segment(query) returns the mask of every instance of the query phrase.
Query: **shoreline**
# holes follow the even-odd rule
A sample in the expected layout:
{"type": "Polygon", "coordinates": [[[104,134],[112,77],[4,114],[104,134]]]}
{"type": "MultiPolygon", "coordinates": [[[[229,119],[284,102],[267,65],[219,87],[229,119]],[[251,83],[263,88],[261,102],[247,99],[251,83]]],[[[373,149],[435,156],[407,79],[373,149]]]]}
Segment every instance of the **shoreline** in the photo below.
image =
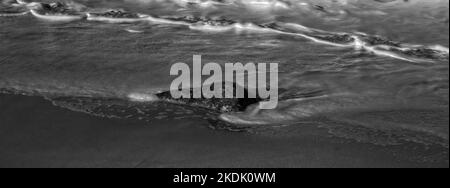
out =
{"type": "Polygon", "coordinates": [[[221,167],[254,167],[258,168],[279,167],[428,167],[448,168],[448,152],[445,160],[434,162],[419,160],[415,161],[411,155],[417,154],[417,148],[423,147],[418,144],[395,146],[379,146],[331,137],[322,135],[324,130],[307,126],[301,128],[298,135],[294,137],[265,136],[214,130],[207,128],[207,122],[186,120],[162,120],[148,123],[135,120],[109,119],[91,116],[87,114],[72,111],[54,106],[48,101],[40,97],[35,97],[5,94],[0,94],[0,152],[0,167],[123,167],[132,168],[191,167],[198,168],[221,167]]]}

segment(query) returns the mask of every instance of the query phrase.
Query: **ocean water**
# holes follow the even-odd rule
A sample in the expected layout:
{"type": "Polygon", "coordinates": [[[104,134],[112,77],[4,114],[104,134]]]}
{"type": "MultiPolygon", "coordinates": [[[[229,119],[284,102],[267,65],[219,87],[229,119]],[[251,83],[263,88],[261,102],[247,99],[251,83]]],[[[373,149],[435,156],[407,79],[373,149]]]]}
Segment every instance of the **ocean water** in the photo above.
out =
{"type": "Polygon", "coordinates": [[[208,122],[211,128],[265,135],[295,136],[296,130],[304,124],[313,124],[320,128],[327,128],[330,135],[381,145],[396,145],[406,142],[411,142],[448,148],[449,131],[448,127],[449,91],[449,4],[447,0],[394,0],[390,1],[372,0],[153,0],[63,0],[69,7],[80,15],[112,9],[119,9],[144,14],[148,17],[127,23],[89,21],[84,18],[70,21],[50,21],[30,14],[28,5],[17,3],[13,0],[3,0],[0,6],[0,88],[2,92],[42,96],[61,107],[107,118],[135,119],[146,121],[150,127],[153,120],[208,122]],[[247,111],[223,114],[198,107],[159,101],[146,101],[156,93],[168,90],[173,79],[169,74],[171,65],[178,62],[192,63],[192,55],[203,55],[203,63],[279,63],[279,87],[283,89],[277,109],[255,111],[256,105],[248,107],[247,111]]]}

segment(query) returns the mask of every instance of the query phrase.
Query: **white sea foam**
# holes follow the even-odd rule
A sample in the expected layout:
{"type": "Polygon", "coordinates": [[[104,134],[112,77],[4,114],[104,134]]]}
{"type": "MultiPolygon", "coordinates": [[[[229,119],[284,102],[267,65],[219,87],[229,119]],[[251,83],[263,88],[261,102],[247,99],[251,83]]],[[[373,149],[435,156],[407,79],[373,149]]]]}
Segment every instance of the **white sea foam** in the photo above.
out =
{"type": "Polygon", "coordinates": [[[401,56],[395,53],[385,50],[377,49],[376,46],[370,46],[365,42],[358,37],[356,36],[354,36],[354,45],[355,49],[360,50],[365,50],[380,56],[390,57],[392,58],[410,62],[417,62],[417,60],[411,59],[404,57],[401,56]]]}
{"type": "Polygon", "coordinates": [[[132,93],[127,96],[130,101],[137,102],[151,102],[158,101],[159,99],[156,95],[143,93],[132,93]]]}
{"type": "Polygon", "coordinates": [[[69,22],[83,19],[85,17],[81,15],[46,15],[40,14],[36,11],[34,10],[30,10],[31,14],[37,18],[48,21],[61,22],[69,22]]]}
{"type": "Polygon", "coordinates": [[[92,21],[96,21],[112,23],[128,23],[141,22],[146,20],[149,16],[147,15],[139,15],[139,18],[112,18],[100,16],[95,16],[90,13],[87,13],[87,20],[92,21]]]}
{"type": "Polygon", "coordinates": [[[220,26],[202,25],[189,25],[189,28],[192,30],[198,30],[208,32],[223,32],[231,30],[235,28],[234,25],[226,26],[220,26]]]}
{"type": "Polygon", "coordinates": [[[147,21],[157,24],[161,24],[178,25],[191,26],[191,24],[181,21],[175,21],[167,19],[154,17],[152,16],[150,16],[146,18],[147,21]]]}
{"type": "MultiPolygon", "coordinates": [[[[433,60],[422,59],[408,56],[404,54],[400,54],[391,50],[396,49],[399,51],[413,50],[415,48],[427,48],[422,45],[402,45],[406,47],[402,47],[383,45],[370,45],[359,36],[369,37],[369,34],[354,32],[356,33],[329,32],[304,26],[299,24],[291,23],[274,23],[276,24],[274,28],[254,24],[252,23],[238,23],[227,25],[221,25],[219,24],[215,25],[201,21],[200,19],[197,23],[189,23],[181,20],[179,21],[174,21],[169,19],[149,17],[148,20],[158,24],[171,24],[188,26],[191,30],[198,30],[208,32],[224,32],[232,30],[239,32],[245,31],[255,33],[273,33],[283,35],[287,35],[304,38],[315,43],[342,48],[353,48],[357,50],[362,50],[381,56],[388,57],[405,61],[417,63],[418,62],[430,62],[433,60]],[[354,39],[353,42],[341,43],[334,42],[316,37],[318,35],[324,35],[332,37],[342,35],[349,35],[354,39]],[[290,29],[295,31],[285,31],[290,29]]],[[[448,55],[448,48],[436,45],[428,48],[439,51],[448,55]]]]}
{"type": "Polygon", "coordinates": [[[431,46],[430,49],[431,49],[442,52],[442,53],[446,53],[448,56],[449,52],[449,48],[447,47],[446,47],[439,45],[433,45],[435,46],[431,46]]]}
{"type": "Polygon", "coordinates": [[[130,33],[137,33],[135,34],[140,33],[144,33],[144,31],[132,29],[126,29],[124,30],[130,33]]]}
{"type": "Polygon", "coordinates": [[[378,96],[366,96],[358,94],[346,93],[342,93],[340,94],[326,95],[322,96],[306,98],[289,99],[289,100],[280,101],[277,109],[271,110],[262,110],[258,109],[258,105],[252,106],[245,112],[223,114],[219,117],[224,121],[236,124],[250,124],[266,125],[294,123],[300,120],[317,116],[330,114],[343,113],[353,111],[358,111],[366,109],[375,109],[378,107],[373,104],[387,104],[385,105],[380,105],[384,108],[394,105],[394,101],[378,96]]]}
{"type": "Polygon", "coordinates": [[[249,8],[259,10],[278,9],[288,9],[290,8],[289,4],[284,1],[274,0],[244,0],[238,2],[248,7],[249,8]]]}
{"type": "MultiPolygon", "coordinates": [[[[436,56],[448,56],[449,51],[448,47],[441,46],[437,45],[433,46],[428,46],[404,44],[400,47],[396,46],[380,45],[370,45],[364,38],[370,35],[363,33],[345,33],[331,32],[308,27],[297,23],[288,23],[274,22],[274,27],[259,25],[252,23],[233,23],[233,21],[224,21],[204,18],[200,18],[195,22],[196,17],[192,19],[186,18],[185,22],[181,16],[179,19],[171,18],[156,17],[142,14],[139,18],[110,18],[99,16],[95,16],[87,13],[87,20],[96,21],[100,21],[112,23],[130,23],[146,21],[156,24],[160,24],[179,25],[186,26],[191,29],[213,33],[218,32],[224,32],[234,30],[238,33],[245,31],[255,33],[272,33],[297,37],[301,37],[316,43],[331,46],[345,48],[354,48],[357,50],[363,50],[378,55],[397,59],[410,62],[429,62],[434,61],[429,59],[417,57],[411,57],[415,55],[404,53],[418,49],[430,49],[436,51],[436,56]],[[339,35],[346,35],[353,36],[354,42],[336,41],[332,40],[336,36],[338,40],[339,35]],[[330,36],[330,40],[317,36],[330,36]]],[[[257,7],[282,7],[287,8],[293,4],[287,1],[269,0],[235,1],[231,0],[227,1],[193,0],[173,0],[182,4],[198,4],[207,6],[218,5],[228,5],[235,4],[257,7]]],[[[85,15],[49,15],[39,14],[36,9],[42,8],[40,3],[28,3],[20,1],[18,3],[26,6],[31,9],[31,13],[37,18],[49,21],[73,21],[85,18],[85,15]]],[[[14,14],[0,14],[0,16],[18,16],[27,14],[27,12],[14,14]]],[[[130,29],[126,29],[127,32],[134,33],[142,33],[142,31],[130,29]]],[[[309,2],[304,4],[310,6],[309,2]]],[[[163,1],[155,0],[159,3],[163,1]]],[[[84,7],[81,5],[78,7],[84,7]]]]}
{"type": "Polygon", "coordinates": [[[28,4],[26,1],[22,0],[17,0],[15,1],[19,4],[25,5],[23,4],[28,4]]]}

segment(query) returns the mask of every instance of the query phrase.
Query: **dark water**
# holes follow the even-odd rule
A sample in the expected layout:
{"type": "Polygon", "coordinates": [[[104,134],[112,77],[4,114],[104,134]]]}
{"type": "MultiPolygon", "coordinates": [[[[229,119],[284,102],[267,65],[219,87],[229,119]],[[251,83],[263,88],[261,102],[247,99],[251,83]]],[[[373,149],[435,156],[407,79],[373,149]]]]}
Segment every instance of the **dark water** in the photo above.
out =
{"type": "Polygon", "coordinates": [[[281,136],[285,137],[294,135],[296,127],[306,123],[329,129],[332,135],[375,144],[392,145],[408,142],[440,146],[448,149],[449,61],[448,57],[449,35],[449,5],[447,0],[372,1],[368,0],[278,0],[241,1],[237,0],[213,1],[175,0],[169,1],[147,0],[124,0],[102,1],[74,0],[65,2],[81,14],[106,10],[113,8],[150,15],[149,19],[132,23],[111,23],[90,21],[83,19],[70,22],[50,22],[26,13],[29,8],[22,6],[12,6],[10,1],[3,1],[0,10],[0,90],[42,96],[53,101],[55,105],[103,117],[137,119],[150,122],[154,120],[206,122],[213,128],[281,136]],[[287,91],[281,94],[283,99],[277,109],[261,111],[255,114],[250,113],[254,107],[249,107],[248,112],[221,114],[198,108],[161,102],[135,101],[168,89],[173,78],[168,75],[171,65],[178,62],[190,63],[194,54],[203,55],[203,62],[232,63],[241,62],[280,63],[280,87],[287,91]],[[189,23],[183,16],[202,17],[210,22],[189,23]],[[228,19],[232,24],[214,25],[228,19]]]}

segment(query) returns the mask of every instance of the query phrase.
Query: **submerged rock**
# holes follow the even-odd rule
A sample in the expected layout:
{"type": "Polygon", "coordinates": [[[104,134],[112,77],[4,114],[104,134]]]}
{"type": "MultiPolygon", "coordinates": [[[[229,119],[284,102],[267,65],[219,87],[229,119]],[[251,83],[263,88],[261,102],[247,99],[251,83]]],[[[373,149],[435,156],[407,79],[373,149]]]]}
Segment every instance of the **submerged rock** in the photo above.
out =
{"type": "Polygon", "coordinates": [[[35,2],[29,4],[30,8],[40,14],[45,15],[79,15],[79,13],[75,10],[74,10],[67,5],[63,3],[58,2],[54,3],[35,3],[35,2]]]}
{"type": "Polygon", "coordinates": [[[315,38],[329,42],[341,44],[345,44],[350,43],[355,41],[353,37],[351,35],[347,34],[334,34],[332,35],[314,35],[315,38]]]}
{"type": "Polygon", "coordinates": [[[228,26],[237,23],[236,21],[226,19],[220,18],[222,19],[215,19],[203,17],[186,16],[182,16],[180,17],[163,17],[163,19],[166,19],[172,21],[179,22],[183,22],[191,24],[198,24],[216,26],[228,26]]]}
{"type": "Polygon", "coordinates": [[[327,13],[327,9],[326,11],[325,7],[318,5],[314,5],[313,8],[319,11],[327,13]]]}
{"type": "Polygon", "coordinates": [[[140,14],[127,12],[126,11],[116,10],[111,10],[106,12],[100,13],[89,13],[90,15],[99,17],[116,18],[141,18],[142,16],[140,14]]]}
{"type": "MultiPolygon", "coordinates": [[[[203,94],[201,98],[193,98],[193,89],[191,89],[191,94],[190,98],[186,98],[174,99],[169,90],[158,94],[156,96],[162,100],[166,100],[172,102],[193,106],[205,108],[213,110],[221,113],[232,112],[245,111],[248,106],[259,103],[262,99],[258,97],[256,98],[249,98],[249,93],[247,89],[244,89],[244,98],[214,98],[208,99],[203,96],[203,94]]],[[[234,92],[236,91],[239,86],[237,84],[233,84],[233,88],[234,92]]],[[[223,84],[223,96],[225,96],[225,84],[223,84]]],[[[214,87],[214,83],[211,87],[212,88],[214,87]]]]}
{"type": "Polygon", "coordinates": [[[377,36],[361,35],[360,34],[361,39],[368,44],[372,46],[381,45],[391,46],[396,47],[401,47],[401,44],[397,42],[395,42],[385,38],[377,36]]]}
{"type": "Polygon", "coordinates": [[[48,4],[44,3],[41,4],[42,10],[43,11],[47,12],[62,13],[67,11],[69,9],[63,4],[58,2],[56,3],[52,3],[48,4]]]}
{"type": "Polygon", "coordinates": [[[258,26],[262,28],[272,29],[275,30],[280,31],[284,31],[287,29],[281,26],[277,23],[276,22],[272,22],[272,23],[259,24],[258,26]]]}
{"type": "Polygon", "coordinates": [[[415,49],[400,50],[392,49],[392,50],[403,54],[406,55],[420,58],[433,59],[438,59],[443,57],[442,52],[433,49],[427,48],[417,48],[415,49]]]}

